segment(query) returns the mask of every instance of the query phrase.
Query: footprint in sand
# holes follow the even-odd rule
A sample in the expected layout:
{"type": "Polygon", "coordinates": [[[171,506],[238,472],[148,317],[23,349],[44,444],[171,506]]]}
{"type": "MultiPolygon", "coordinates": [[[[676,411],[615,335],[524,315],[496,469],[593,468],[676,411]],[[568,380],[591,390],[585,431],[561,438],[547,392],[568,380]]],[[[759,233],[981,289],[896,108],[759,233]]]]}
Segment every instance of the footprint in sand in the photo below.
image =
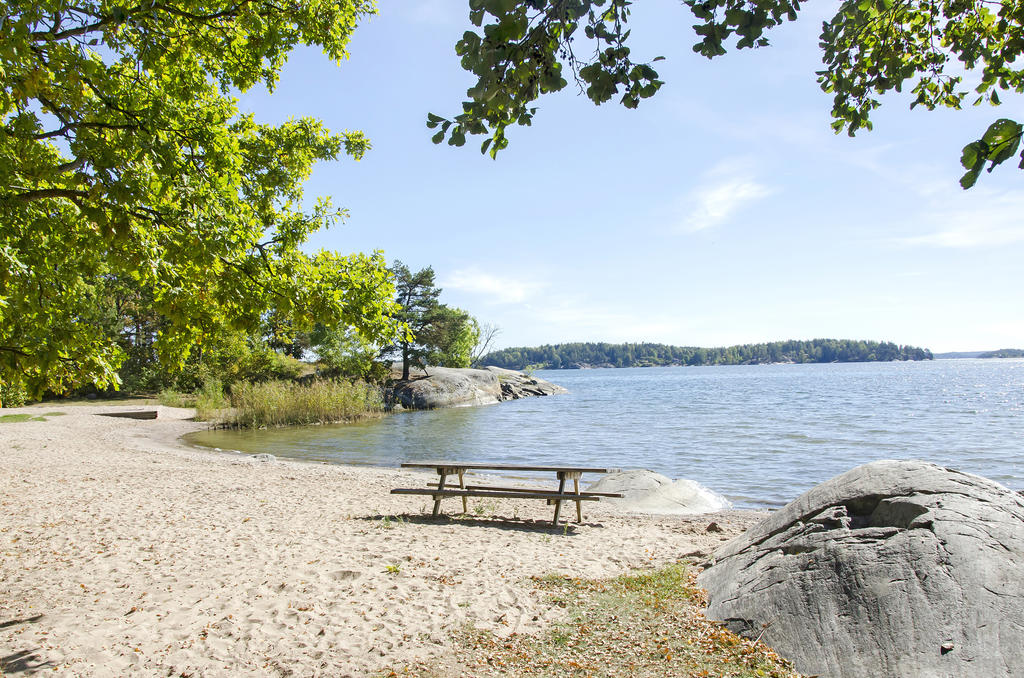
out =
{"type": "Polygon", "coordinates": [[[350,570],[340,570],[330,574],[330,578],[336,581],[351,581],[359,578],[362,574],[361,572],[350,570]]]}

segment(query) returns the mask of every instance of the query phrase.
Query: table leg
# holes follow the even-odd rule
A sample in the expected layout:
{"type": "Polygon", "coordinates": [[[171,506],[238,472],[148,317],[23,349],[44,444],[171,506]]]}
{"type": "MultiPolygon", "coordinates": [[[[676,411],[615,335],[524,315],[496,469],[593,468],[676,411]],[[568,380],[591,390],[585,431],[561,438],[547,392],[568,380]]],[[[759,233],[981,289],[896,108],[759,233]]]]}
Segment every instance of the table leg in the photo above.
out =
{"type": "MultiPolygon", "coordinates": [[[[576,499],[577,518],[579,523],[582,523],[581,501],[576,499]]],[[[579,480],[578,476],[573,478],[574,484],[574,490],[576,495],[580,494],[579,480]]]]}
{"type": "MultiPolygon", "coordinates": [[[[556,527],[558,525],[562,502],[562,499],[555,499],[555,509],[553,523],[556,527]]],[[[558,494],[560,495],[564,493],[566,477],[563,472],[558,472],[559,483],[558,494]]]]}
{"type": "MultiPolygon", "coordinates": [[[[459,483],[460,489],[465,490],[464,477],[464,471],[459,469],[458,475],[459,479],[459,483]]],[[[467,497],[463,495],[462,499],[463,509],[463,514],[468,513],[468,508],[467,497]]]]}
{"type": "MultiPolygon", "coordinates": [[[[443,495],[437,493],[434,500],[433,517],[437,517],[439,513],[441,501],[443,495]]],[[[438,473],[440,477],[438,487],[439,492],[444,489],[445,482],[447,473],[446,469],[438,469],[438,473]]]]}

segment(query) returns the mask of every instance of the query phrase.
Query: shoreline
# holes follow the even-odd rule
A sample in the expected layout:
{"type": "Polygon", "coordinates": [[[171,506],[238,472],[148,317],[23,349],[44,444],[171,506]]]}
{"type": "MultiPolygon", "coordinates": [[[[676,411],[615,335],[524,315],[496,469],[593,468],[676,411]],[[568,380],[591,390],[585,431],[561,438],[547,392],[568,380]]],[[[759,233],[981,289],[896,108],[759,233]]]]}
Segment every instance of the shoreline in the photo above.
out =
{"type": "Polygon", "coordinates": [[[560,617],[528,583],[530,576],[606,577],[674,562],[687,555],[708,554],[764,516],[764,512],[736,510],[690,517],[622,515],[603,505],[589,506],[583,524],[550,528],[550,508],[538,501],[507,500],[472,503],[468,516],[429,519],[430,498],[389,495],[391,487],[422,485],[424,474],[392,469],[279,459],[271,462],[190,446],[179,438],[206,425],[185,420],[192,411],[158,406],[160,418],[148,421],[92,416],[99,412],[140,407],[46,404],[1,410],[3,414],[67,412],[47,420],[0,424],[0,448],[6,472],[0,482],[0,578],[8,588],[0,603],[0,655],[26,669],[75,676],[124,675],[360,675],[445,654],[453,633],[469,625],[501,634],[538,632],[560,617]],[[713,521],[723,532],[706,530],[713,521]]]}

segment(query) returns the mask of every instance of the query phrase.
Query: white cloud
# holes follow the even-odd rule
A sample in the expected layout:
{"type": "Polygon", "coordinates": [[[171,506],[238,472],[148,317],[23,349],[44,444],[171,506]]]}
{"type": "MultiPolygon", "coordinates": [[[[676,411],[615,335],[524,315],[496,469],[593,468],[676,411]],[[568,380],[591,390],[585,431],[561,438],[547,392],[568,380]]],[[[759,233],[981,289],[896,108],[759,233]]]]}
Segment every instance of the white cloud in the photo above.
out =
{"type": "Polygon", "coordinates": [[[704,174],[701,184],[692,190],[684,201],[690,211],[683,223],[683,229],[692,232],[717,226],[725,222],[737,212],[751,202],[762,199],[772,194],[774,190],[755,180],[750,163],[744,160],[733,159],[722,162],[704,174]]]}
{"type": "Polygon", "coordinates": [[[455,271],[447,278],[438,284],[442,287],[487,297],[493,303],[521,303],[533,296],[543,288],[543,284],[507,276],[498,276],[482,271],[476,267],[472,267],[455,271]]]}
{"type": "Polygon", "coordinates": [[[1000,193],[974,188],[969,196],[959,193],[946,204],[956,202],[955,207],[943,209],[932,209],[921,221],[930,225],[932,229],[925,234],[897,239],[898,244],[916,246],[928,246],[944,248],[966,248],[1004,245],[1024,241],[1024,224],[1019,216],[1024,212],[1024,193],[1015,191],[1000,193]]]}

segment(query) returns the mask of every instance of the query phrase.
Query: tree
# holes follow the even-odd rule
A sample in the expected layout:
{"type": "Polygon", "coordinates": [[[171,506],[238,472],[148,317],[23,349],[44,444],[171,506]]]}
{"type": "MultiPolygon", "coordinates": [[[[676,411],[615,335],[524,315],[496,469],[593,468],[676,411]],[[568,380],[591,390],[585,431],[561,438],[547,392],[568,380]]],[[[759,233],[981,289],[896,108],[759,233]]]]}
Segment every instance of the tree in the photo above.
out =
{"type": "MultiPolygon", "coordinates": [[[[999,92],[1024,92],[1024,4],[1007,0],[999,2],[952,0],[846,0],[823,26],[820,38],[825,69],[819,72],[819,86],[833,95],[833,130],[854,135],[859,129],[871,129],[870,113],[880,105],[879,98],[885,92],[911,90],[911,106],[960,108],[966,102],[1000,104],[999,92]]],[[[480,150],[494,156],[509,143],[505,132],[510,125],[529,125],[537,108],[531,106],[541,95],[566,88],[569,76],[598,105],[618,96],[620,104],[635,109],[643,99],[653,96],[663,84],[651,63],[633,61],[629,45],[629,0],[469,0],[469,18],[482,31],[466,31],[455,47],[463,67],[476,77],[460,114],[449,118],[429,113],[426,126],[439,129],[432,140],[462,147],[468,135],[486,135],[480,150]],[[593,50],[581,57],[581,32],[593,50]]],[[[725,54],[729,43],[737,49],[765,47],[770,43],[764,33],[786,21],[797,21],[801,0],[683,0],[696,19],[694,51],[710,59],[725,54]]],[[[1001,117],[963,149],[961,186],[971,188],[987,164],[988,171],[1017,154],[1024,125],[1001,117]]]]}
{"type": "Polygon", "coordinates": [[[420,338],[436,316],[439,306],[438,297],[442,290],[435,285],[435,275],[431,266],[414,273],[400,261],[395,261],[390,270],[394,278],[397,295],[395,319],[406,327],[406,331],[398,335],[397,340],[381,352],[385,355],[398,353],[402,362],[402,380],[409,380],[410,365],[414,362],[423,367],[431,349],[420,338]]]}
{"type": "Polygon", "coordinates": [[[163,320],[155,339],[156,350],[167,366],[182,366],[192,351],[221,327],[253,332],[271,311],[297,332],[309,330],[314,322],[349,325],[369,339],[387,341],[395,329],[391,316],[392,287],[382,255],[304,254],[298,247],[310,233],[346,216],[321,198],[305,213],[301,185],[315,161],[336,159],[342,152],[358,160],[370,145],[361,132],[329,133],[318,120],[304,118],[271,127],[239,113],[230,92],[273,83],[290,50],[298,44],[319,45],[334,60],[343,59],[348,38],[359,20],[374,10],[371,0],[314,0],[292,3],[180,0],[134,4],[87,0],[8,0],[0,10],[0,209],[0,382],[25,383],[36,396],[45,389],[62,391],[79,384],[116,385],[124,351],[102,322],[104,280],[139,287],[163,320]]]}
{"type": "Polygon", "coordinates": [[[481,364],[483,357],[490,353],[494,342],[501,331],[500,327],[494,324],[488,323],[479,325],[477,341],[471,352],[470,366],[477,367],[481,364]]]}
{"type": "Polygon", "coordinates": [[[368,340],[352,328],[341,326],[330,328],[318,324],[310,335],[311,343],[323,367],[328,373],[332,372],[348,378],[359,379],[370,382],[384,382],[389,376],[391,370],[377,361],[380,351],[380,347],[368,340]]]}
{"type": "Polygon", "coordinates": [[[421,333],[420,339],[429,349],[426,359],[429,364],[443,367],[464,368],[470,367],[472,360],[472,353],[480,337],[480,326],[476,319],[464,310],[440,304],[431,316],[429,324],[421,333]]]}

